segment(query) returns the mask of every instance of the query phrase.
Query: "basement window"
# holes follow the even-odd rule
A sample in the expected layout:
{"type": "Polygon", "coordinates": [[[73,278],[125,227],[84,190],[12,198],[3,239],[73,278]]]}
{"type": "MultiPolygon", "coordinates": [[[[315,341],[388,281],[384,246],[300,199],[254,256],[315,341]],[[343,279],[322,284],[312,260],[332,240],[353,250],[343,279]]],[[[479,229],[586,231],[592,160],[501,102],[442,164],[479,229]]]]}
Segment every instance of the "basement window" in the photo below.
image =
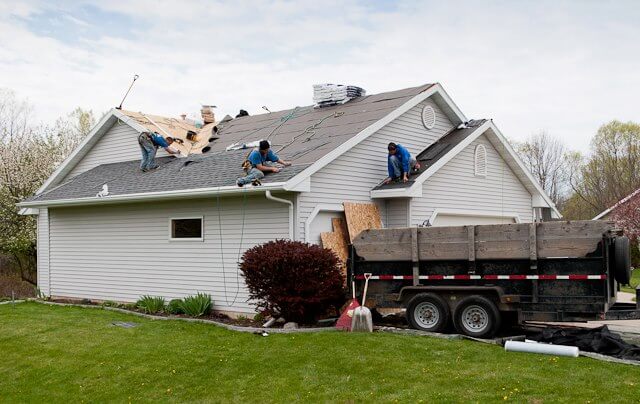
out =
{"type": "Polygon", "coordinates": [[[203,241],[203,217],[191,217],[187,218],[170,218],[170,240],[187,241],[203,241]]]}

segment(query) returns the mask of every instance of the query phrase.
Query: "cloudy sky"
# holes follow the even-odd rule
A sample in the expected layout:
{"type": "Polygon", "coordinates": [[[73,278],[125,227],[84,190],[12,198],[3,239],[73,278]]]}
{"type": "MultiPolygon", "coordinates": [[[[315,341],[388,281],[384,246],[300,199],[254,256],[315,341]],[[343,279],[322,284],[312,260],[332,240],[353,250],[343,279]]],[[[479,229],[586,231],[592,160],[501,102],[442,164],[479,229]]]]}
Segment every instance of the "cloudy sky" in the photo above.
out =
{"type": "Polygon", "coordinates": [[[123,107],[133,110],[175,116],[183,112],[196,113],[201,103],[218,105],[218,114],[235,114],[241,108],[259,114],[264,104],[273,111],[311,103],[312,84],[324,82],[357,84],[374,93],[439,81],[469,118],[492,118],[508,137],[519,140],[543,129],[561,138],[573,148],[587,151],[590,138],[601,124],[613,119],[640,121],[640,1],[498,1],[494,2],[412,1],[194,1],[128,0],[49,2],[0,0],[0,87],[10,88],[34,104],[38,118],[49,122],[79,106],[101,113],[118,104],[135,73],[141,76],[123,107]]]}

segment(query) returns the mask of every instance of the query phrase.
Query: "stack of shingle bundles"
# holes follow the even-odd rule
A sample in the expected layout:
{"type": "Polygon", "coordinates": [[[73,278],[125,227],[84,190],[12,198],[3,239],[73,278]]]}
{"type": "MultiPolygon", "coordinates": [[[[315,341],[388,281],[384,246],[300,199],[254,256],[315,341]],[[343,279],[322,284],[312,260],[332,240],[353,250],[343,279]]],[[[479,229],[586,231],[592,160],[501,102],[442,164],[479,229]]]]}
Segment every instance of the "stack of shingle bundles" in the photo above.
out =
{"type": "Polygon", "coordinates": [[[318,84],[313,86],[314,92],[313,100],[316,108],[329,106],[343,104],[352,99],[366,95],[365,90],[357,86],[334,84],[318,84]]]}

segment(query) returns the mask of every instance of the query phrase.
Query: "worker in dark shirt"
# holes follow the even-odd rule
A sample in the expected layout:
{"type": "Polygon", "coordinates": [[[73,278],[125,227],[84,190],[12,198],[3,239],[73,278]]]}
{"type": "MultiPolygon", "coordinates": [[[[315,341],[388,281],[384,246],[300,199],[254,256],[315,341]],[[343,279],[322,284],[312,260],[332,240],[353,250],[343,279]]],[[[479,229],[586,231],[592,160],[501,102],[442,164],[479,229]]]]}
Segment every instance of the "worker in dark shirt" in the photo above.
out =
{"type": "Polygon", "coordinates": [[[155,157],[158,147],[162,147],[170,154],[179,154],[180,151],[170,146],[174,141],[174,139],[170,137],[164,138],[156,132],[151,133],[149,132],[143,132],[139,135],[138,140],[142,155],[142,159],[140,169],[145,172],[158,168],[158,166],[155,162],[155,157]]]}
{"type": "Polygon", "coordinates": [[[276,173],[280,171],[280,169],[271,163],[278,163],[289,167],[291,163],[280,159],[270,148],[269,142],[263,139],[259,144],[259,148],[250,152],[245,163],[243,164],[247,175],[237,179],[237,185],[241,187],[249,183],[259,182],[264,176],[266,172],[272,172],[276,173]]]}
{"type": "Polygon", "coordinates": [[[420,170],[420,165],[416,159],[412,157],[407,149],[401,145],[392,142],[388,144],[388,178],[385,179],[384,183],[387,184],[395,180],[402,180],[403,182],[407,182],[409,178],[408,177],[410,170],[420,170]]]}

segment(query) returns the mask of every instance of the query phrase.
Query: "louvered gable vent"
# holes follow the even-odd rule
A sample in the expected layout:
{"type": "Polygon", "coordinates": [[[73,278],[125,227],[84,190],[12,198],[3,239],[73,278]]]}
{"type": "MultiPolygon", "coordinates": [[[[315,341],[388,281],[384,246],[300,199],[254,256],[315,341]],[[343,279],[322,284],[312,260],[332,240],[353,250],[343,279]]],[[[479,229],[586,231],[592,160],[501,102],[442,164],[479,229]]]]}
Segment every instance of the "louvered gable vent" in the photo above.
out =
{"type": "Polygon", "coordinates": [[[426,129],[431,129],[435,126],[436,120],[436,116],[434,108],[428,105],[423,107],[422,114],[422,122],[426,129]]]}
{"type": "Polygon", "coordinates": [[[474,161],[475,167],[475,175],[478,176],[486,177],[487,169],[487,156],[486,149],[484,145],[480,144],[476,146],[474,155],[475,155],[474,161]]]}

